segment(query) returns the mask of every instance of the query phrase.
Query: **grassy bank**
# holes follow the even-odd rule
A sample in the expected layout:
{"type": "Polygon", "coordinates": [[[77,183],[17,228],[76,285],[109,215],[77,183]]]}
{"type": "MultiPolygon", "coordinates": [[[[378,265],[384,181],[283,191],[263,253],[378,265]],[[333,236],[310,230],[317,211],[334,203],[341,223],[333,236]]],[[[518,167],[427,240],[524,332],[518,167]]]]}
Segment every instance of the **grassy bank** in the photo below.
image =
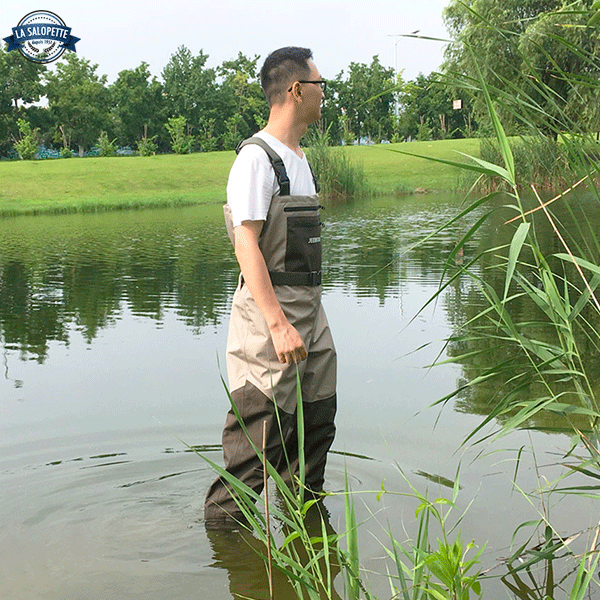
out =
{"type": "MultiPolygon", "coordinates": [[[[113,209],[191,204],[224,201],[227,176],[234,157],[234,152],[215,152],[184,155],[166,155],[147,157],[103,157],[82,159],[0,162],[0,215],[109,210],[113,209]]],[[[457,187],[456,169],[389,151],[393,149],[455,160],[460,159],[459,152],[479,154],[479,140],[447,140],[434,142],[417,142],[406,144],[363,146],[343,148],[350,158],[363,166],[367,180],[377,192],[385,193],[404,188],[452,189],[457,187]]]]}
{"type": "Polygon", "coordinates": [[[394,152],[396,150],[413,154],[458,161],[466,160],[460,153],[479,156],[480,139],[466,139],[448,140],[351,147],[346,149],[352,159],[362,163],[368,180],[378,192],[393,192],[404,185],[411,189],[422,188],[429,190],[455,190],[459,185],[459,170],[453,167],[394,152]]]}

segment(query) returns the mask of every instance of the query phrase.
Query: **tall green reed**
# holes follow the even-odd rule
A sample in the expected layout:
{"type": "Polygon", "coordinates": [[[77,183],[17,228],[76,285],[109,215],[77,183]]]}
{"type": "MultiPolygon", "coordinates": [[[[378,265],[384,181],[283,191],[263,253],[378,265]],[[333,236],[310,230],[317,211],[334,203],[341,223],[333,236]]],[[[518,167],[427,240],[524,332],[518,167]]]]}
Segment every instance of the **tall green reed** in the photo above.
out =
{"type": "MultiPolygon", "coordinates": [[[[441,407],[465,391],[496,382],[492,408],[462,443],[477,443],[527,426],[535,416],[548,413],[558,416],[572,435],[571,445],[562,460],[563,474],[539,491],[546,495],[573,494],[600,499],[597,493],[600,478],[598,373],[596,359],[600,345],[600,303],[595,293],[600,282],[599,235],[585,218],[575,221],[581,242],[564,229],[554,213],[557,203],[565,204],[572,190],[584,181],[591,196],[600,201],[598,145],[593,132],[582,130],[573,115],[561,111],[554,93],[535,72],[527,88],[507,79],[495,86],[485,81],[473,55],[474,74],[446,74],[446,81],[478,93],[485,105],[494,142],[482,157],[465,156],[466,161],[439,161],[465,169],[477,176],[473,188],[477,189],[484,180],[497,182],[493,187],[504,191],[503,197],[494,191],[469,203],[459,215],[441,229],[483,208],[485,212],[465,233],[450,257],[442,285],[431,301],[435,301],[457,278],[468,277],[484,302],[447,342],[464,350],[444,362],[459,362],[480,355],[485,366],[470,376],[462,386],[435,404],[441,407]],[[510,230],[508,243],[477,255],[456,270],[450,266],[459,249],[482,228],[498,206],[499,199],[514,216],[503,225],[510,230]],[[515,118],[525,133],[520,139],[509,139],[499,117],[498,108],[515,118]],[[541,223],[552,228],[560,251],[543,249],[535,233],[541,223]],[[563,183],[563,192],[544,202],[538,191],[549,184],[563,183]],[[481,273],[492,264],[501,274],[502,285],[494,285],[481,273]],[[525,208],[523,189],[528,188],[534,203],[532,211],[525,208]],[[563,483],[575,475],[591,478],[591,484],[577,480],[570,486],[563,483]],[[513,349],[511,353],[496,352],[496,359],[490,358],[494,346],[513,349]],[[523,313],[520,308],[525,300],[536,309],[523,313]],[[515,357],[520,357],[519,370],[515,370],[515,357]]],[[[560,553],[575,562],[571,584],[570,598],[579,598],[588,593],[591,585],[599,585],[595,573],[599,553],[598,528],[581,554],[575,555],[568,542],[554,531],[547,514],[537,522],[543,542],[540,550],[520,547],[508,562],[508,574],[519,583],[519,573],[543,562],[547,567],[544,585],[529,588],[514,584],[510,591],[522,598],[552,597],[556,589],[552,565],[560,553]]],[[[597,65],[597,59],[558,35],[552,37],[566,51],[582,55],[590,66],[597,65]]],[[[583,76],[560,71],[575,94],[583,76]]],[[[585,83],[600,94],[598,77],[588,76],[585,83]]],[[[515,533],[526,525],[516,525],[515,533]]]]}
{"type": "Polygon", "coordinates": [[[309,146],[306,150],[308,159],[314,171],[315,176],[321,187],[320,195],[323,199],[333,202],[344,202],[351,198],[371,193],[371,187],[368,183],[362,165],[353,161],[343,149],[338,147],[331,147],[328,132],[312,129],[308,140],[309,146]]]}
{"type": "MultiPolygon", "coordinates": [[[[287,483],[276,469],[266,460],[265,451],[253,443],[225,383],[221,377],[233,411],[276,487],[280,502],[272,502],[267,492],[260,496],[194,447],[187,445],[214,469],[229,484],[243,519],[239,526],[249,530],[265,549],[261,553],[272,585],[272,568],[276,569],[286,577],[298,599],[321,600],[378,600],[369,590],[368,579],[361,566],[359,528],[354,494],[351,489],[347,472],[343,491],[344,509],[343,531],[337,533],[331,525],[329,514],[324,504],[330,493],[317,498],[304,492],[304,429],[300,380],[297,372],[297,429],[299,460],[299,473],[287,483]],[[278,524],[279,540],[271,534],[271,521],[278,524]],[[342,588],[342,595],[336,590],[336,580],[341,572],[337,587],[342,588]]],[[[394,538],[391,528],[387,528],[382,546],[390,559],[387,572],[380,574],[389,581],[391,597],[406,600],[468,600],[471,593],[481,595],[478,564],[483,548],[466,558],[475,547],[474,542],[463,544],[459,533],[454,533],[464,514],[452,526],[448,526],[451,512],[455,510],[459,486],[457,474],[450,499],[441,497],[431,500],[411,485],[399,466],[402,481],[408,484],[410,491],[400,494],[417,502],[415,517],[419,527],[416,539],[401,542],[394,538]],[[436,544],[432,544],[433,522],[439,537],[436,544]]],[[[382,486],[382,490],[370,492],[379,499],[383,494],[398,495],[382,486]]],[[[270,598],[276,597],[271,590],[270,598]]]]}

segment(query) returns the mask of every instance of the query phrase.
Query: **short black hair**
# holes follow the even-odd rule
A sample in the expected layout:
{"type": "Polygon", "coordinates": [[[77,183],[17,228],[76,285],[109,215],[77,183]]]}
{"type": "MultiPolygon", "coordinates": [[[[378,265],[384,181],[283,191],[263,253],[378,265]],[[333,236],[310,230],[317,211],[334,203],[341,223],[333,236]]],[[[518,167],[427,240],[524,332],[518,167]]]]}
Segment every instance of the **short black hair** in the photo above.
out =
{"type": "Polygon", "coordinates": [[[304,78],[309,76],[310,68],[307,60],[311,60],[313,55],[311,50],[307,48],[293,47],[285,47],[274,51],[266,59],[260,73],[261,85],[270,107],[275,100],[287,90],[293,78],[304,78]]]}

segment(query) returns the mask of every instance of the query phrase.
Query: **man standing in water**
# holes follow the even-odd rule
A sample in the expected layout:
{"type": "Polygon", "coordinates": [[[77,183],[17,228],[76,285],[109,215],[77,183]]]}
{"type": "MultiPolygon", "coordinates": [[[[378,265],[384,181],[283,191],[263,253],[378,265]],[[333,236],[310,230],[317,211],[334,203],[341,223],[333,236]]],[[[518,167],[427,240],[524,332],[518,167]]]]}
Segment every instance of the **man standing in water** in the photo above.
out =
{"type": "MultiPolygon", "coordinates": [[[[309,125],[320,118],[325,86],[308,48],[287,47],[277,50],[267,57],[261,71],[261,84],[270,108],[269,120],[265,128],[241,144],[229,177],[225,213],[227,227],[241,271],[239,286],[234,294],[227,346],[227,366],[231,396],[256,447],[263,446],[263,424],[266,420],[266,457],[287,480],[297,475],[299,466],[296,427],[297,371],[300,377],[303,402],[305,441],[305,485],[310,492],[319,493],[323,487],[326,458],[335,434],[336,390],[336,354],[321,300],[321,226],[319,214],[318,186],[299,143],[309,125]]],[[[260,494],[263,487],[262,463],[230,409],[223,432],[223,450],[226,470],[260,494]]],[[[220,476],[210,487],[205,504],[205,519],[208,524],[243,519],[226,482],[220,476]]]]}

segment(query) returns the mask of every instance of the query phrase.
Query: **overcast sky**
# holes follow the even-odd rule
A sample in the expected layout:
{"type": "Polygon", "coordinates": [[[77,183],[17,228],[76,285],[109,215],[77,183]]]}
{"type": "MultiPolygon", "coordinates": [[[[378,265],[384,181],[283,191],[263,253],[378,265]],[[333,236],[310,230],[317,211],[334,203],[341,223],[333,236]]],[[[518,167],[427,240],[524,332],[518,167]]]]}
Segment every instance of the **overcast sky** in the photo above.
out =
{"type": "Polygon", "coordinates": [[[97,74],[107,74],[109,83],[113,82],[121,70],[135,68],[144,60],[150,65],[150,71],[159,78],[163,68],[180,45],[186,45],[195,56],[201,49],[210,56],[207,66],[214,67],[237,56],[239,50],[249,57],[260,54],[259,66],[270,51],[283,46],[292,45],[311,47],[316,63],[324,78],[332,78],[352,62],[369,63],[376,54],[384,66],[404,69],[404,79],[413,79],[420,72],[427,74],[439,67],[443,58],[443,43],[416,39],[389,37],[419,30],[419,35],[440,38],[448,37],[442,19],[442,10],[450,0],[368,0],[363,2],[347,0],[301,0],[293,3],[288,0],[232,0],[204,2],[189,0],[167,0],[151,3],[138,0],[103,0],[92,2],[81,0],[42,0],[13,2],[0,0],[0,38],[7,37],[27,13],[37,10],[47,10],[56,13],[80,40],[76,47],[79,55],[98,65],[97,74]]]}

